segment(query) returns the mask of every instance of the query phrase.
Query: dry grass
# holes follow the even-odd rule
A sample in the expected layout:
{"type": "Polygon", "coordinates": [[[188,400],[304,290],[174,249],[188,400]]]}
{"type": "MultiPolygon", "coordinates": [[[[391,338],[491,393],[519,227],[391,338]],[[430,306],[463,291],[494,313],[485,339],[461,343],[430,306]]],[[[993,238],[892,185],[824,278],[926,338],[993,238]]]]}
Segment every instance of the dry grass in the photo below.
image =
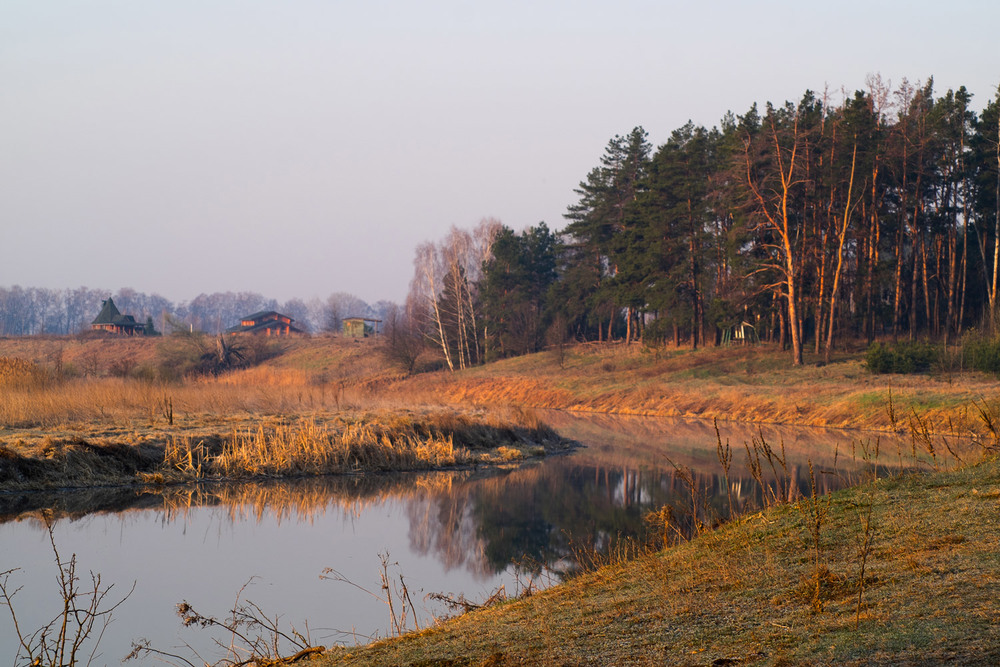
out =
{"type": "Polygon", "coordinates": [[[99,423],[84,431],[77,425],[77,435],[51,433],[41,429],[20,432],[0,445],[0,488],[19,489],[93,486],[103,484],[164,484],[199,480],[435,469],[471,464],[497,464],[563,449],[569,445],[544,425],[524,425],[532,420],[522,412],[500,410],[487,413],[461,413],[447,409],[385,413],[363,412],[316,413],[296,420],[250,417],[234,420],[188,418],[137,429],[110,429],[99,423]]]}
{"type": "Polygon", "coordinates": [[[992,460],[959,470],[883,480],[833,494],[819,534],[822,563],[816,567],[810,514],[794,504],[779,506],[732,523],[680,546],[612,565],[527,598],[465,615],[441,626],[399,639],[329,655],[320,665],[442,664],[459,665],[551,664],[555,665],[768,664],[996,664],[1000,659],[1000,630],[995,623],[996,604],[993,586],[1000,578],[1000,463],[992,460]],[[874,542],[867,554],[860,547],[866,532],[858,510],[870,506],[874,542]],[[862,571],[864,590],[858,605],[862,571]]]}
{"type": "Polygon", "coordinates": [[[388,427],[368,417],[358,421],[341,421],[319,425],[313,420],[303,420],[296,424],[261,424],[256,429],[238,430],[223,442],[221,453],[216,456],[205,455],[205,447],[173,444],[167,448],[166,464],[184,472],[189,472],[197,476],[214,475],[230,478],[246,476],[286,476],[380,470],[408,470],[451,466],[469,461],[470,457],[468,450],[455,450],[451,435],[431,429],[429,435],[421,434],[416,427],[388,427]]]}
{"type": "Polygon", "coordinates": [[[873,376],[864,369],[860,355],[843,355],[827,366],[790,367],[787,354],[768,346],[659,352],[636,345],[581,345],[567,351],[563,365],[549,352],[507,360],[458,373],[417,376],[398,385],[393,391],[422,401],[474,405],[510,404],[531,407],[670,417],[691,417],[749,422],[893,430],[885,409],[890,392],[903,421],[915,409],[935,432],[986,435],[973,403],[1000,395],[1000,381],[978,373],[944,376],[873,376]]]}
{"type": "Polygon", "coordinates": [[[843,354],[827,366],[791,367],[787,354],[768,346],[655,351],[638,345],[582,345],[567,349],[561,362],[551,351],[510,359],[452,374],[447,372],[427,373],[408,378],[386,361],[377,341],[356,342],[320,337],[283,341],[277,355],[258,366],[212,378],[170,383],[108,377],[119,358],[131,358],[137,368],[156,365],[158,349],[156,341],[112,339],[0,339],[0,354],[28,361],[51,377],[74,377],[64,370],[91,365],[96,370],[76,379],[9,391],[0,405],[0,427],[52,427],[75,421],[155,419],[165,396],[172,398],[176,414],[256,415],[295,415],[319,410],[388,409],[441,404],[481,407],[508,405],[613,413],[884,430],[893,428],[885,409],[890,389],[902,422],[915,409],[934,431],[986,435],[974,405],[1000,394],[1000,381],[980,374],[945,375],[873,376],[864,369],[860,354],[843,354]]]}
{"type": "Polygon", "coordinates": [[[33,362],[18,358],[0,357],[0,389],[8,392],[13,391],[27,391],[36,390],[48,384],[50,377],[43,369],[33,362]]]}

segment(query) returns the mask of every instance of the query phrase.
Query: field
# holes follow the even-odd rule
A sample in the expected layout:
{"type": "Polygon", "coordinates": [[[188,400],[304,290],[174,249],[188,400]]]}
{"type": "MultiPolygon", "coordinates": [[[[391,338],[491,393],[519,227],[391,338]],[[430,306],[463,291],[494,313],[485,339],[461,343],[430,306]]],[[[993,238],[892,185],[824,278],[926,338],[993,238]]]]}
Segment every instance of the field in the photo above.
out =
{"type": "Polygon", "coordinates": [[[389,361],[381,342],[324,337],[249,341],[242,352],[254,365],[217,374],[177,375],[193,358],[214,356],[214,340],[183,337],[127,339],[87,335],[76,338],[0,338],[0,447],[9,461],[0,477],[0,486],[26,488],[39,481],[44,486],[105,483],[124,474],[143,482],[179,481],[195,476],[271,475],[430,467],[516,459],[558,449],[555,438],[529,411],[540,408],[879,430],[919,430],[995,442],[1000,381],[977,372],[874,376],[865,369],[860,353],[843,353],[827,365],[790,366],[787,354],[768,346],[684,350],[618,345],[584,345],[501,361],[453,373],[438,371],[407,375],[389,361]],[[280,460],[253,466],[260,449],[284,453],[280,460]],[[469,440],[473,422],[493,431],[492,447],[481,434],[469,440]],[[407,455],[392,452],[380,444],[384,439],[406,444],[407,455]],[[369,454],[349,453],[347,441],[368,442],[369,454]],[[302,451],[301,461],[291,464],[290,450],[302,451]],[[95,452],[113,455],[95,463],[95,452]]]}
{"type": "Polygon", "coordinates": [[[996,413],[1000,384],[995,377],[973,372],[902,375],[873,375],[865,368],[862,352],[836,355],[831,364],[792,367],[788,354],[769,346],[716,348],[697,350],[651,349],[636,345],[588,345],[505,360],[450,375],[434,374],[418,376],[401,383],[411,395],[432,396],[440,401],[470,405],[512,404],[527,407],[769,423],[874,430],[907,429],[915,414],[935,432],[993,436],[983,421],[980,408],[996,413]]]}
{"type": "Polygon", "coordinates": [[[637,345],[583,345],[500,361],[454,373],[439,371],[407,376],[383,355],[379,342],[321,337],[270,342],[253,353],[264,360],[255,367],[193,381],[163,380],[178,344],[169,340],[89,338],[0,338],[0,356],[29,360],[47,373],[69,375],[74,381],[47,388],[43,396],[36,392],[8,397],[0,406],[0,424],[9,427],[35,427],[92,421],[155,420],[163,411],[163,400],[172,399],[175,414],[256,414],[285,416],[320,411],[454,405],[492,409],[499,405],[619,413],[882,430],[894,428],[887,409],[891,398],[898,420],[904,422],[915,412],[937,430],[985,434],[977,405],[994,408],[1000,381],[986,374],[937,371],[929,374],[873,375],[865,369],[861,352],[835,354],[832,363],[791,367],[788,354],[771,346],[711,348],[694,351],[669,348],[652,349],[637,345]]]}

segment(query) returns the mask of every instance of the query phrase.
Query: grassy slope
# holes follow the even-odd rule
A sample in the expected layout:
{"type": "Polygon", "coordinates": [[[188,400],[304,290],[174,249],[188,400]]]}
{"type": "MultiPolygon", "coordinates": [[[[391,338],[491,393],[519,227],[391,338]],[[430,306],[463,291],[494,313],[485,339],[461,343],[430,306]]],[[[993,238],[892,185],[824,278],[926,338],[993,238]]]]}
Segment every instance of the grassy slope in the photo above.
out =
{"type": "Polygon", "coordinates": [[[771,347],[657,351],[635,346],[579,346],[568,351],[561,367],[553,351],[511,359],[450,375],[440,374],[415,377],[401,385],[411,392],[463,404],[512,403],[527,406],[665,416],[677,416],[853,428],[886,429],[891,427],[886,408],[890,389],[897,412],[905,423],[913,408],[939,430],[982,431],[982,426],[973,402],[1000,395],[1000,381],[977,373],[948,375],[874,376],[865,370],[860,354],[844,355],[822,368],[810,363],[796,369],[789,364],[789,356],[771,347]]]}
{"type": "MultiPolygon", "coordinates": [[[[501,404],[635,414],[878,429],[890,428],[886,407],[890,387],[898,413],[905,420],[912,408],[942,430],[982,430],[974,402],[1000,395],[1000,381],[977,373],[874,377],[865,370],[860,353],[843,353],[828,365],[819,367],[808,356],[806,366],[792,368],[789,355],[772,346],[711,348],[695,351],[667,348],[655,351],[636,345],[581,345],[567,349],[563,358],[551,351],[501,361],[455,373],[440,371],[406,378],[380,354],[377,342],[320,337],[272,341],[281,353],[257,367],[198,386],[245,391],[236,402],[255,412],[288,414],[316,409],[391,407],[446,403],[490,407],[501,404]],[[268,396],[244,396],[255,388],[267,388],[268,396]]],[[[108,373],[121,356],[129,357],[137,367],[155,366],[162,349],[170,345],[162,339],[0,338],[0,355],[29,359],[51,369],[57,356],[77,373],[87,368],[101,375],[108,373]]],[[[224,401],[194,396],[186,402],[182,391],[168,386],[180,412],[215,412],[224,401]]]]}
{"type": "Polygon", "coordinates": [[[817,613],[812,606],[814,561],[804,505],[784,505],[726,526],[686,544],[624,564],[609,567],[532,596],[462,616],[436,628],[359,649],[330,654],[321,664],[336,665],[673,664],[705,665],[727,658],[745,664],[936,664],[946,661],[962,664],[1000,664],[1000,626],[996,626],[995,588],[1000,572],[1000,464],[993,460],[963,470],[886,480],[835,494],[821,529],[824,605],[817,613]],[[865,535],[858,515],[871,503],[874,545],[868,560],[862,611],[856,620],[860,566],[859,543],[865,535]]]}

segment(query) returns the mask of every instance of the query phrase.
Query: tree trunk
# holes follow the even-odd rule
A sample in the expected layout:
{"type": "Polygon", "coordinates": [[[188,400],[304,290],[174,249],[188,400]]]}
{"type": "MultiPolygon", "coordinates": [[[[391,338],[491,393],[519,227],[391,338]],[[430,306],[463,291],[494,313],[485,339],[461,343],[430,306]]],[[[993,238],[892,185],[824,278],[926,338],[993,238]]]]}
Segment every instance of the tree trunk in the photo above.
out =
{"type": "MultiPolygon", "coordinates": [[[[857,153],[857,143],[855,142],[852,159],[852,163],[842,223],[838,231],[838,243],[837,258],[831,290],[829,313],[829,325],[824,350],[824,361],[829,364],[831,355],[833,340],[838,297],[839,284],[843,263],[843,250],[847,234],[852,206],[851,201],[857,153]]],[[[821,337],[817,331],[817,340],[821,337]]]]}
{"type": "Polygon", "coordinates": [[[771,135],[768,141],[773,141],[776,165],[780,182],[780,192],[776,193],[777,201],[771,204],[754,181],[749,151],[749,141],[745,153],[748,184],[760,207],[761,212],[767,220],[768,226],[780,238],[780,247],[783,255],[780,269],[783,275],[786,290],[787,308],[793,353],[793,365],[803,365],[803,356],[801,315],[798,309],[798,278],[795,253],[792,246],[793,234],[788,210],[792,187],[796,184],[794,177],[797,153],[799,146],[798,115],[796,115],[792,131],[792,145],[786,169],[775,121],[771,118],[771,135]]]}
{"type": "Polygon", "coordinates": [[[994,249],[992,283],[989,290],[989,310],[990,314],[989,331],[992,333],[995,327],[998,278],[998,266],[1000,266],[1000,115],[998,115],[998,125],[997,148],[996,154],[997,162],[997,174],[995,196],[995,242],[994,249]]]}

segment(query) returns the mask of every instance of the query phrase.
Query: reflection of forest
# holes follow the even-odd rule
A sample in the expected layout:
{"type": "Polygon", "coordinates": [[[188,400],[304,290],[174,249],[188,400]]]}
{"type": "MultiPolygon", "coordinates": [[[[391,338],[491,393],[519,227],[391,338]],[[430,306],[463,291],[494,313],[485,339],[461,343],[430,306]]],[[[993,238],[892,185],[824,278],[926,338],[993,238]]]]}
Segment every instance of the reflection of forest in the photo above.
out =
{"type": "MultiPolygon", "coordinates": [[[[410,504],[411,546],[422,553],[434,553],[449,567],[464,566],[484,576],[515,566],[531,571],[573,560],[578,550],[607,550],[615,540],[627,537],[645,540],[648,527],[643,519],[648,512],[670,504],[678,517],[690,517],[692,507],[701,522],[711,525],[727,518],[730,497],[723,474],[628,465],[617,467],[580,464],[574,455],[484,479],[470,480],[455,484],[448,493],[430,494],[410,504]]],[[[731,499],[736,509],[761,506],[763,491],[749,475],[730,478],[731,499]]],[[[792,466],[787,477],[778,480],[786,492],[809,494],[810,486],[808,467],[792,466]]],[[[843,485],[841,480],[833,475],[817,476],[817,489],[823,493],[843,485]]]]}
{"type": "Polygon", "coordinates": [[[810,461],[814,467],[817,492],[826,493],[872,473],[863,452],[877,442],[881,450],[880,469],[912,465],[913,459],[902,457],[912,449],[907,439],[858,435],[852,432],[720,424],[722,443],[730,442],[734,459],[727,477],[719,458],[715,427],[707,422],[545,412],[542,418],[563,434],[586,445],[572,453],[510,470],[315,477],[293,480],[246,483],[222,483],[135,489],[99,489],[53,494],[13,493],[0,497],[0,521],[14,520],[46,510],[57,516],[77,517],[93,512],[157,511],[163,521],[183,520],[191,507],[220,505],[234,524],[274,517],[279,521],[308,522],[331,511],[358,518],[367,509],[391,503],[405,508],[411,550],[438,559],[447,569],[462,568],[484,579],[509,568],[532,572],[573,561],[578,551],[607,550],[619,537],[646,538],[646,514],[669,504],[677,521],[712,525],[726,518],[731,505],[738,511],[759,507],[769,498],[810,494],[810,461]],[[747,465],[747,456],[760,456],[760,476],[768,486],[761,488],[747,465]],[[768,446],[773,459],[761,454],[768,446]]]}
{"type": "Polygon", "coordinates": [[[334,507],[348,515],[358,515],[362,509],[394,497],[406,498],[450,487],[453,480],[468,477],[472,471],[447,472],[368,475],[341,475],[247,482],[206,483],[155,487],[129,487],[82,489],[53,492],[31,492],[11,493],[0,496],[0,522],[16,520],[44,512],[56,517],[78,518],[91,513],[121,513],[145,511],[162,511],[164,521],[181,520],[192,507],[225,506],[230,522],[259,521],[265,516],[274,516],[279,523],[284,520],[306,522],[334,507]]]}

